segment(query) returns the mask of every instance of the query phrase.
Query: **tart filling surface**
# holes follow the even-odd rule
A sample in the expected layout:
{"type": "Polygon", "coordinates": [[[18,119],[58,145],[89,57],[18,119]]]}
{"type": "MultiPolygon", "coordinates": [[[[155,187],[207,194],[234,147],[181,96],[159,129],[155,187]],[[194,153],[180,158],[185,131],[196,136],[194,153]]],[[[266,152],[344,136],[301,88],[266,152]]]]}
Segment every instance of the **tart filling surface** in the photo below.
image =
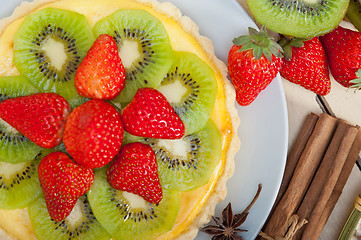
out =
{"type": "MultiPolygon", "coordinates": [[[[226,66],[215,57],[212,43],[207,39],[199,35],[197,26],[187,17],[183,17],[177,8],[171,4],[147,0],[140,1],[130,0],[90,0],[86,1],[68,0],[40,0],[30,3],[25,3],[16,9],[12,17],[3,20],[0,25],[2,33],[0,39],[0,76],[13,76],[20,75],[13,62],[13,41],[15,33],[24,20],[24,16],[40,9],[50,7],[70,10],[84,15],[92,28],[98,21],[120,9],[143,9],[150,13],[161,21],[168,34],[171,45],[174,51],[180,51],[194,53],[213,69],[218,87],[215,105],[212,112],[211,117],[221,134],[222,144],[222,155],[208,183],[198,188],[180,193],[180,209],[172,229],[156,239],[189,239],[195,237],[199,227],[206,223],[214,213],[215,205],[224,198],[226,191],[225,182],[233,173],[233,158],[239,146],[239,141],[236,135],[236,131],[239,121],[234,105],[234,90],[226,78],[226,66]]],[[[0,210],[0,227],[10,236],[20,239],[35,239],[27,212],[27,208],[15,210],[0,210]]]]}

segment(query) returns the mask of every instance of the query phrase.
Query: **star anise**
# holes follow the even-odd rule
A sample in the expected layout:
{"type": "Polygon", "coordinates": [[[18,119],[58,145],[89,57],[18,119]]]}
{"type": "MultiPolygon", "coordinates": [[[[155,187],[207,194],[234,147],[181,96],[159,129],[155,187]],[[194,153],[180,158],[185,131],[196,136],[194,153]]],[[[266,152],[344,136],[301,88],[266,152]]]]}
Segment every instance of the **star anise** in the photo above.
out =
{"type": "Polygon", "coordinates": [[[222,212],[222,220],[218,217],[212,217],[216,225],[209,225],[205,227],[200,229],[200,231],[204,232],[210,235],[213,235],[212,240],[243,240],[243,238],[236,233],[246,232],[248,230],[238,229],[245,221],[249,213],[250,208],[251,208],[258,198],[260,194],[262,188],[262,184],[258,184],[258,190],[255,196],[252,201],[249,205],[242,213],[233,215],[232,207],[230,202],[222,212]]]}

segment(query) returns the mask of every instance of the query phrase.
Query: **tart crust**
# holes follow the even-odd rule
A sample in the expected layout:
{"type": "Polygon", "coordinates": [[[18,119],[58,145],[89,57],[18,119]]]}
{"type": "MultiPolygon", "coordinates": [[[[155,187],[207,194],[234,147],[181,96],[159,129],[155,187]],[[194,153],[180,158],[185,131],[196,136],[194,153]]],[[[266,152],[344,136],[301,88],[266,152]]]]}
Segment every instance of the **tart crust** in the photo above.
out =
{"type": "MultiPolygon", "coordinates": [[[[224,159],[223,163],[218,166],[220,174],[216,182],[212,183],[211,192],[202,204],[201,208],[197,210],[197,212],[190,224],[186,225],[184,229],[174,235],[170,235],[165,237],[161,236],[156,239],[193,239],[197,234],[200,227],[209,222],[215,210],[216,204],[224,199],[227,191],[226,186],[226,181],[233,175],[234,167],[234,157],[240,146],[240,140],[237,135],[237,129],[240,123],[237,111],[235,107],[235,92],[233,86],[227,78],[227,68],[225,64],[215,56],[213,43],[207,38],[200,35],[198,27],[189,17],[183,16],[179,9],[171,3],[167,2],[159,2],[156,0],[131,0],[150,7],[154,10],[176,21],[181,28],[187,33],[191,35],[200,45],[202,49],[206,54],[209,61],[217,72],[221,80],[218,84],[223,84],[222,88],[225,99],[225,108],[228,115],[226,120],[228,123],[228,128],[223,130],[222,147],[224,149],[222,159],[224,159]]],[[[18,6],[10,17],[0,20],[0,39],[3,34],[7,26],[16,20],[45,5],[56,2],[61,0],[36,0],[32,2],[24,2],[18,6]]],[[[25,239],[35,239],[27,213],[27,209],[11,210],[16,211],[13,221],[10,225],[14,224],[18,225],[17,228],[24,229],[25,239]]],[[[19,239],[6,230],[6,226],[0,226],[0,237],[6,236],[10,239],[19,239]]],[[[7,210],[0,210],[0,218],[7,216],[7,210]]],[[[12,72],[9,72],[1,75],[16,75],[12,72]]],[[[217,115],[217,109],[214,109],[212,116],[217,115]]]]}

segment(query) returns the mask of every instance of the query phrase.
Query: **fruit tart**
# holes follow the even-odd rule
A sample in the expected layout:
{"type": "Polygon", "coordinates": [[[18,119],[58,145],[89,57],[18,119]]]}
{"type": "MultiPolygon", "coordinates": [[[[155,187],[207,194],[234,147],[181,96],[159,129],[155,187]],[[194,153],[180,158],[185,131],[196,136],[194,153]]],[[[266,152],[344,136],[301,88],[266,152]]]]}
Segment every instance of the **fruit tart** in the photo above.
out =
{"type": "MultiPolygon", "coordinates": [[[[37,0],[21,4],[9,18],[3,19],[0,23],[0,108],[5,114],[0,120],[0,219],[1,239],[127,239],[191,239],[195,237],[199,228],[209,221],[217,204],[226,196],[226,180],[233,174],[234,156],[239,147],[239,139],[235,133],[240,121],[234,106],[235,92],[227,78],[226,65],[215,57],[213,46],[210,40],[200,35],[196,24],[170,3],[151,0],[37,0]],[[43,137],[47,134],[39,134],[44,122],[38,119],[47,115],[51,97],[65,104],[58,116],[65,128],[57,129],[55,145],[39,145],[31,136],[43,137]],[[16,122],[31,133],[26,134],[4,116],[13,114],[16,106],[27,107],[26,113],[31,112],[33,116],[16,122]],[[72,206],[65,211],[56,205],[54,210],[49,207],[49,190],[52,198],[62,197],[67,201],[68,194],[77,196],[72,206]],[[77,179],[78,186],[69,193],[67,179],[71,173],[71,179],[77,179]],[[102,82],[108,77],[100,78],[104,74],[115,79],[117,87],[102,82]],[[99,137],[95,143],[84,137],[88,132],[99,137]],[[54,190],[58,183],[64,183],[63,189],[66,193],[54,190]],[[96,70],[100,61],[109,65],[103,70],[96,70]],[[128,163],[129,159],[136,159],[142,167],[138,168],[134,162],[128,163]],[[72,169],[68,176],[65,172],[64,165],[72,169]],[[108,64],[113,58],[121,58],[115,63],[108,64]],[[109,154],[108,148],[113,148],[116,144],[116,150],[109,154]],[[149,168],[144,168],[144,162],[149,160],[149,168]],[[147,114],[136,114],[149,108],[147,114]],[[63,164],[55,167],[55,159],[63,164]]],[[[43,118],[52,122],[52,116],[43,118]]],[[[27,114],[17,114],[19,119],[27,114]]]]}

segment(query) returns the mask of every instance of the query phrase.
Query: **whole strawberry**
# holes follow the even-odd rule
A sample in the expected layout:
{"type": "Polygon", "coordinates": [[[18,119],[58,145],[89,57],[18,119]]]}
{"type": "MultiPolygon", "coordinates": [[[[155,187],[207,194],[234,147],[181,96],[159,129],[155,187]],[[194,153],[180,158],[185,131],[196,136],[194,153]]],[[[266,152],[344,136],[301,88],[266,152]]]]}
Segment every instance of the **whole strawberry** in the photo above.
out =
{"type": "Polygon", "coordinates": [[[45,148],[52,148],[61,143],[66,118],[71,110],[67,101],[60,95],[53,93],[39,93],[37,94],[7,99],[0,103],[0,118],[5,121],[29,139],[38,145],[45,148]]]}
{"type": "Polygon", "coordinates": [[[331,81],[329,75],[327,60],[324,49],[317,36],[309,40],[294,38],[291,40],[282,39],[280,43],[284,50],[285,59],[283,62],[280,72],[281,76],[286,79],[320,95],[325,95],[329,93],[331,88],[331,81]]]}
{"type": "Polygon", "coordinates": [[[78,92],[81,96],[90,98],[101,99],[113,99],[121,92],[124,87],[125,79],[125,69],[119,56],[117,47],[115,42],[111,36],[103,34],[98,36],[98,37],[77,69],[75,76],[75,85],[78,92]]]}
{"type": "Polygon", "coordinates": [[[267,87],[276,76],[280,69],[282,61],[282,48],[266,34],[265,28],[258,31],[252,28],[249,28],[249,35],[242,36],[233,40],[234,44],[230,50],[228,57],[228,68],[230,77],[236,91],[236,99],[239,104],[243,106],[251,104],[259,94],[263,90],[267,87]]]}
{"type": "Polygon", "coordinates": [[[111,186],[116,189],[133,193],[142,197],[148,202],[156,204],[160,202],[162,198],[162,190],[158,175],[156,157],[154,152],[150,146],[137,142],[133,143],[130,143],[124,146],[112,164],[107,170],[107,179],[111,186]]]}
{"type": "Polygon", "coordinates": [[[74,162],[63,152],[53,152],[42,159],[38,167],[38,172],[40,184],[43,190],[45,201],[51,218],[56,221],[62,221],[69,215],[79,197],[89,190],[90,187],[94,180],[94,175],[92,169],[82,167],[74,162]]]}
{"type": "Polygon", "coordinates": [[[182,138],[185,132],[184,124],[169,103],[163,94],[156,90],[151,88],[143,88],[138,90],[131,103],[126,106],[122,111],[122,115],[121,115],[124,125],[126,131],[136,136],[167,139],[178,139],[182,138]]]}
{"type": "Polygon", "coordinates": [[[81,105],[73,110],[67,119],[63,136],[63,141],[67,151],[75,161],[85,167],[94,168],[102,167],[111,161],[119,151],[121,147],[123,139],[123,126],[118,111],[108,103],[102,100],[94,99],[81,105]]]}
{"type": "Polygon", "coordinates": [[[361,68],[361,33],[347,29],[339,26],[331,32],[319,37],[325,49],[328,60],[331,73],[335,80],[345,87],[353,87],[353,85],[360,81],[360,73],[357,74],[361,68]]]}

